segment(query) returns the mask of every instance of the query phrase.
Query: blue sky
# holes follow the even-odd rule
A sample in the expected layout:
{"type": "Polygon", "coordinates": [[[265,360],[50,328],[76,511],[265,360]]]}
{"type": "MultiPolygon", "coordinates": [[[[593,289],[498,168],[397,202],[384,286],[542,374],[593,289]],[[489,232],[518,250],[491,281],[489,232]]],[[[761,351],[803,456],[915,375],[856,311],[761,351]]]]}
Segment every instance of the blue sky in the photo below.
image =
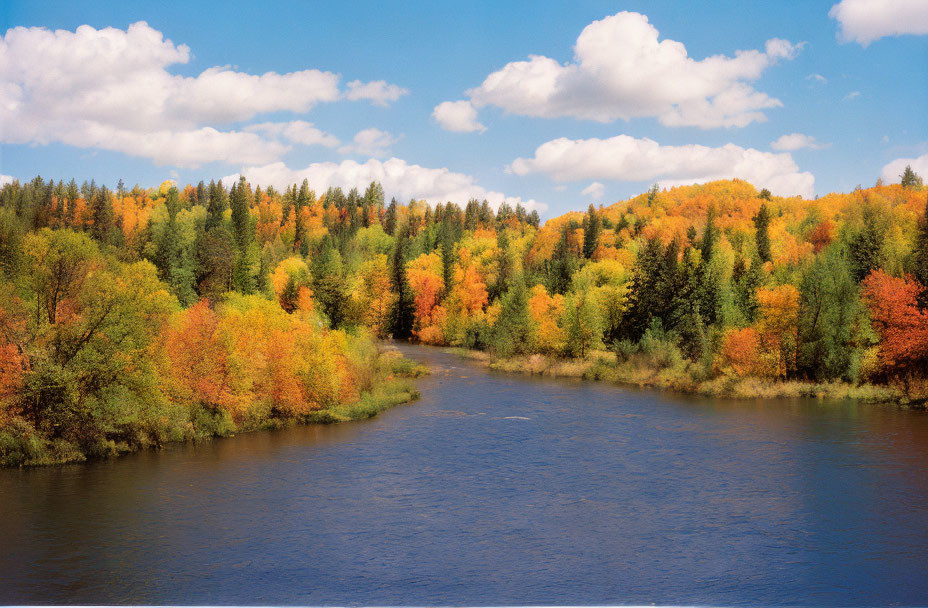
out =
{"type": "Polygon", "coordinates": [[[286,182],[307,177],[317,190],[338,182],[348,186],[382,176],[388,197],[466,200],[470,195],[537,205],[544,217],[626,198],[656,182],[667,185],[738,175],[781,194],[821,195],[893,178],[907,161],[928,178],[928,10],[915,0],[846,0],[836,2],[472,2],[462,5],[429,2],[293,3],[268,9],[255,3],[158,3],[4,2],[0,8],[0,30],[5,33],[0,75],[0,174],[14,178],[75,178],[150,186],[170,177],[184,183],[245,173],[253,182],[286,182]],[[439,117],[435,111],[443,102],[459,102],[439,117]],[[270,72],[294,77],[251,81],[270,72]]]}

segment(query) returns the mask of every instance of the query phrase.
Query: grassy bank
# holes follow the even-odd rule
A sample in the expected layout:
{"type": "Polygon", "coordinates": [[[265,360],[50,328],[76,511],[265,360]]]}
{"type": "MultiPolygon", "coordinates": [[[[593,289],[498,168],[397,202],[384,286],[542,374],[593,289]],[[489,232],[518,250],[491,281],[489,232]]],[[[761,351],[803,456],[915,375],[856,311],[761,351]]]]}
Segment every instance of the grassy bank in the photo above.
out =
{"type": "Polygon", "coordinates": [[[412,380],[428,373],[427,368],[403,357],[396,350],[386,349],[377,353],[368,389],[361,392],[359,398],[349,403],[335,403],[299,415],[283,415],[257,403],[243,419],[237,422],[227,412],[201,406],[190,407],[182,420],[159,420],[161,428],[138,434],[134,441],[109,441],[89,453],[66,439],[44,437],[23,419],[12,419],[0,428],[0,466],[35,466],[81,462],[95,458],[115,456],[144,449],[160,448],[167,443],[208,440],[214,437],[227,437],[238,433],[287,427],[297,424],[325,424],[353,421],[371,418],[391,407],[414,401],[420,396],[412,380]]]}
{"type": "Polygon", "coordinates": [[[687,361],[665,361],[658,357],[639,354],[621,359],[613,352],[595,351],[583,358],[565,359],[538,354],[500,358],[483,351],[454,348],[452,352],[473,360],[493,370],[543,376],[603,381],[621,385],[703,395],[712,397],[742,399],[767,398],[794,398],[849,399],[873,403],[892,403],[912,407],[926,407],[925,387],[908,387],[863,383],[858,385],[841,382],[823,383],[773,380],[754,377],[741,377],[724,373],[708,377],[698,365],[687,361]]]}

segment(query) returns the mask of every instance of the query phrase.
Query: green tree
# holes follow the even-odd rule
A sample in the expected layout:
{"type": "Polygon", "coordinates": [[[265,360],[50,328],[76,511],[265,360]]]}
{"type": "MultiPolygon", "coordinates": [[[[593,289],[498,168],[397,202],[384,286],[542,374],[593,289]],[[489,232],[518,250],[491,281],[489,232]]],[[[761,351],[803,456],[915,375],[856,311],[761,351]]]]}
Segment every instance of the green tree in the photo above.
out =
{"type": "Polygon", "coordinates": [[[885,229],[881,224],[875,210],[868,206],[863,210],[863,226],[850,240],[848,247],[849,263],[853,278],[859,283],[872,271],[882,267],[884,260],[883,247],[885,236],[885,229]]]}
{"type": "Polygon", "coordinates": [[[757,253],[762,262],[767,262],[771,261],[771,249],[769,235],[770,214],[766,204],[762,203],[757,215],[753,219],[756,231],[755,234],[757,253]]]}
{"type": "Polygon", "coordinates": [[[847,263],[836,248],[829,248],[828,252],[816,257],[803,273],[799,286],[800,299],[798,332],[797,371],[801,376],[818,381],[838,379],[855,382],[859,354],[854,344],[854,329],[862,310],[857,286],[850,274],[847,263]]]}
{"type": "Polygon", "coordinates": [[[590,204],[587,214],[584,219],[584,235],[583,254],[586,259],[590,259],[599,245],[600,236],[602,228],[602,221],[594,206],[590,204]]]}
{"type": "Polygon", "coordinates": [[[492,347],[496,354],[502,357],[507,357],[517,354],[524,354],[531,351],[532,339],[532,321],[528,306],[528,298],[524,280],[520,276],[513,280],[510,288],[506,291],[501,299],[501,307],[499,315],[493,328],[492,341],[492,347]]]}
{"type": "Polygon", "coordinates": [[[907,165],[900,176],[901,184],[904,188],[910,188],[920,190],[923,185],[923,179],[912,169],[910,165],[907,165]]]}

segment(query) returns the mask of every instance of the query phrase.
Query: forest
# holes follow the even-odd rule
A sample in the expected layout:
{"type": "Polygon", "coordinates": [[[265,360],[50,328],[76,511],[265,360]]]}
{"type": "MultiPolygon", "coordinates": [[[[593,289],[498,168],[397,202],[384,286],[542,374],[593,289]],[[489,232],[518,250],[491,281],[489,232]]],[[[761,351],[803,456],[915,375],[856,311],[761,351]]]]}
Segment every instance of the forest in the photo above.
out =
{"type": "Polygon", "coordinates": [[[378,347],[387,338],[468,349],[500,369],[574,375],[721,395],[802,394],[923,403],[928,393],[928,195],[919,176],[907,168],[900,182],[808,199],[778,197],[738,179],[648,191],[625,201],[541,221],[536,211],[471,199],[466,204],[386,201],[378,182],[364,189],[314,191],[307,181],[279,191],[240,179],[178,188],[171,180],[149,189],[50,180],[14,181],[0,189],[0,464],[65,462],[285,423],[352,419],[413,398],[416,365],[378,347]]]}

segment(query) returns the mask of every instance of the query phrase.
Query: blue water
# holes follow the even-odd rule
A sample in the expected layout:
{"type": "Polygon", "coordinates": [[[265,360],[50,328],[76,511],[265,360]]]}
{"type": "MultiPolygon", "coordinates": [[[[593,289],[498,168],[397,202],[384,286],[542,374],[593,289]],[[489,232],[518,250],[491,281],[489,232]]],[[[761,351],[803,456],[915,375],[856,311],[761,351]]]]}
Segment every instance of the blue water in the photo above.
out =
{"type": "Polygon", "coordinates": [[[0,603],[317,604],[599,604],[928,605],[928,415],[889,407],[814,401],[719,401],[621,389],[601,384],[534,379],[492,373],[435,349],[404,347],[409,355],[434,365],[436,373],[418,383],[423,399],[364,422],[261,432],[81,465],[0,471],[0,603]]]}

